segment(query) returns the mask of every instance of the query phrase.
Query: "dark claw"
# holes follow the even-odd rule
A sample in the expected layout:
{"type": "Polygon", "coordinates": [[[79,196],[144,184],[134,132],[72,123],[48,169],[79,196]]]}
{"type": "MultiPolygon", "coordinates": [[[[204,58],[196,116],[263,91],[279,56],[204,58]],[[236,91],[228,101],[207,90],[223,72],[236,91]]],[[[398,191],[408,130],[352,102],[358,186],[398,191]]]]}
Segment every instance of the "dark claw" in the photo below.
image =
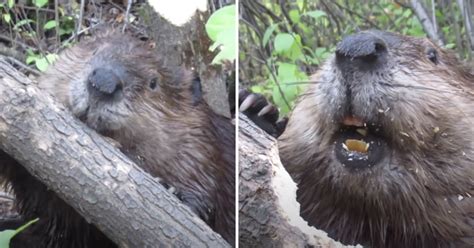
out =
{"type": "Polygon", "coordinates": [[[271,135],[275,137],[279,137],[284,130],[287,122],[287,118],[278,121],[279,116],[279,112],[277,108],[268,102],[264,96],[260,94],[252,93],[247,90],[241,90],[239,93],[239,108],[240,112],[246,115],[250,119],[258,126],[266,132],[271,135]]]}

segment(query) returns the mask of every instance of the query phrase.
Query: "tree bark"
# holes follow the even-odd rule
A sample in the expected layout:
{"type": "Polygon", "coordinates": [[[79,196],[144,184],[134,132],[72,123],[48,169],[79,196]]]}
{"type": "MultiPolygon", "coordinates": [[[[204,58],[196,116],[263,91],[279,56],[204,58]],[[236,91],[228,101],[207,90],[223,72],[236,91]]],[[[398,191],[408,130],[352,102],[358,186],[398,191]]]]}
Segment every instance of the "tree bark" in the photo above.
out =
{"type": "Polygon", "coordinates": [[[299,205],[296,200],[296,186],[280,162],[276,140],[254,125],[247,117],[240,115],[239,120],[239,234],[239,247],[346,247],[329,238],[326,233],[309,226],[299,215],[299,205]]]}
{"type": "MultiPolygon", "coordinates": [[[[159,10],[160,6],[151,6],[147,4],[140,9],[139,14],[144,25],[146,26],[150,36],[156,42],[156,49],[160,54],[164,54],[163,58],[168,65],[173,66],[184,66],[194,70],[196,74],[200,77],[204,93],[203,97],[212,109],[217,113],[230,118],[230,112],[228,90],[227,84],[231,85],[235,78],[231,75],[235,70],[233,62],[228,69],[221,65],[212,65],[211,63],[216,54],[208,50],[212,43],[205,30],[205,25],[211,14],[209,10],[204,11],[196,10],[186,23],[180,25],[171,22],[157,12],[165,10],[159,10]]],[[[189,2],[190,6],[195,3],[189,2]]]]}
{"type": "Polygon", "coordinates": [[[51,98],[39,90],[31,81],[8,64],[0,56],[0,148],[18,161],[33,175],[55,192],[89,221],[93,223],[110,238],[122,247],[162,247],[171,244],[180,247],[228,247],[228,244],[159,183],[157,179],[150,176],[132,162],[116,148],[95,132],[73,117],[51,98]]]}

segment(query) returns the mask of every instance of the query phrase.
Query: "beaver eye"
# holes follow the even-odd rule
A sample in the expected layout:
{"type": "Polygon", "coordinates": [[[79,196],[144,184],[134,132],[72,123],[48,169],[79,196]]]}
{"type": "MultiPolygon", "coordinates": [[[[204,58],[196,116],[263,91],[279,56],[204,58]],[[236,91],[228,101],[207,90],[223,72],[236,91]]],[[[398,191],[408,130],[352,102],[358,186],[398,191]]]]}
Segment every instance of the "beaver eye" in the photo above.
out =
{"type": "Polygon", "coordinates": [[[149,85],[150,89],[155,90],[157,86],[158,80],[157,78],[153,78],[150,82],[149,85]]]}
{"type": "Polygon", "coordinates": [[[427,58],[435,64],[438,64],[437,51],[433,48],[431,48],[427,50],[427,58]]]}

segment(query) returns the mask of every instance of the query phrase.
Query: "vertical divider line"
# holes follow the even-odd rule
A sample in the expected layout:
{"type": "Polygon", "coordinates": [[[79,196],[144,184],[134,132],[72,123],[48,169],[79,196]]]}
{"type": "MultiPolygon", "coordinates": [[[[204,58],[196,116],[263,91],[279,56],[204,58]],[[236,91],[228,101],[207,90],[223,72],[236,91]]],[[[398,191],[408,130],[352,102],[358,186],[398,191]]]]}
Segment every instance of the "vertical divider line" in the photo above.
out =
{"type": "Polygon", "coordinates": [[[238,207],[239,201],[239,141],[239,108],[238,104],[239,88],[239,0],[235,0],[236,9],[236,13],[235,17],[236,19],[235,23],[236,27],[235,30],[236,34],[235,36],[237,40],[235,51],[236,55],[235,63],[234,67],[236,71],[235,72],[235,118],[235,168],[235,228],[235,247],[239,247],[239,217],[238,213],[239,205],[238,207]]]}

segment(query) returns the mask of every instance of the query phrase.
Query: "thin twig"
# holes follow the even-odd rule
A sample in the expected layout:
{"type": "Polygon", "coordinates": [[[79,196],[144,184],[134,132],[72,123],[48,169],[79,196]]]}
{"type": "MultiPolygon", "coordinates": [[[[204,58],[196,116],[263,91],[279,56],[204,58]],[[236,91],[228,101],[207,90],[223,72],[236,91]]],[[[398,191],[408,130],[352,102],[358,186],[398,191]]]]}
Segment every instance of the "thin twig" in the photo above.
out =
{"type": "Polygon", "coordinates": [[[455,36],[456,40],[456,47],[458,52],[461,57],[462,55],[463,47],[461,39],[459,23],[454,12],[454,3],[448,3],[447,6],[448,4],[447,8],[449,9],[449,16],[451,20],[454,31],[455,36]]]}
{"type": "Polygon", "coordinates": [[[278,88],[280,95],[281,93],[282,98],[286,105],[287,105],[288,109],[291,109],[291,107],[281,87],[281,85],[277,78],[276,74],[275,73],[276,69],[274,63],[271,64],[271,66],[273,67],[272,69],[268,63],[265,63],[265,64],[269,70],[270,73],[278,88]]]}
{"type": "Polygon", "coordinates": [[[22,42],[11,38],[8,36],[1,34],[0,35],[0,39],[8,41],[8,42],[16,44],[20,46],[25,50],[30,49],[33,51],[37,51],[38,49],[35,47],[30,46],[25,43],[22,42]]]}
{"type": "Polygon", "coordinates": [[[41,73],[37,70],[31,68],[25,64],[18,60],[14,58],[10,57],[4,57],[5,59],[9,61],[10,64],[15,65],[16,65],[29,72],[35,75],[35,76],[39,76],[41,73]]]}
{"type": "Polygon", "coordinates": [[[80,11],[79,18],[77,23],[76,30],[75,41],[77,41],[77,39],[79,35],[78,35],[82,26],[83,15],[84,13],[85,0],[81,0],[80,7],[80,11]]]}
{"type": "MultiPolygon", "coordinates": [[[[39,41],[43,38],[41,37],[40,36],[40,29],[39,25],[40,23],[40,19],[38,7],[36,7],[35,11],[36,19],[37,19],[35,23],[35,29],[36,33],[35,35],[38,39],[38,45],[40,44],[39,41]]],[[[26,17],[26,12],[25,15],[26,17]]]]}
{"type": "Polygon", "coordinates": [[[58,44],[60,43],[59,28],[59,11],[59,5],[58,0],[56,0],[54,1],[55,19],[56,24],[55,28],[56,40],[56,44],[58,44]]]}
{"type": "Polygon", "coordinates": [[[18,7],[29,10],[35,10],[35,11],[37,10],[41,12],[45,12],[54,13],[54,10],[49,9],[45,8],[39,8],[35,6],[36,7],[22,5],[18,7]]]}
{"type": "MultiPolygon", "coordinates": [[[[37,49],[43,56],[44,54],[44,53],[40,46],[40,42],[38,38],[38,33],[35,33],[35,32],[32,28],[29,23],[27,23],[23,26],[25,26],[31,34],[35,34],[31,36],[33,41],[38,49],[37,49]]],[[[20,13],[17,14],[21,15],[19,14],[23,15],[21,17],[23,18],[19,18],[17,15],[16,18],[19,19],[29,19],[28,16],[24,10],[25,9],[21,9],[20,13]]]]}
{"type": "Polygon", "coordinates": [[[60,48],[62,48],[66,45],[73,40],[77,40],[78,37],[82,34],[100,25],[100,23],[96,23],[98,24],[95,24],[83,29],[76,34],[74,34],[64,42],[63,43],[60,48]]]}
{"type": "Polygon", "coordinates": [[[333,4],[337,6],[340,9],[342,9],[346,11],[350,14],[356,16],[361,19],[370,24],[372,26],[370,27],[375,27],[377,29],[381,29],[377,24],[373,22],[368,18],[367,18],[360,14],[352,10],[351,9],[341,5],[334,1],[333,4]]]}
{"type": "Polygon", "coordinates": [[[422,25],[425,31],[431,39],[432,39],[439,44],[438,45],[444,46],[445,43],[441,33],[438,33],[436,29],[435,25],[427,12],[425,7],[422,1],[418,0],[410,0],[411,6],[411,8],[415,14],[422,25]]]}
{"type": "Polygon", "coordinates": [[[122,32],[125,32],[126,27],[129,22],[129,16],[132,3],[132,0],[128,0],[126,12],[125,16],[125,20],[122,30],[122,32]]]}

